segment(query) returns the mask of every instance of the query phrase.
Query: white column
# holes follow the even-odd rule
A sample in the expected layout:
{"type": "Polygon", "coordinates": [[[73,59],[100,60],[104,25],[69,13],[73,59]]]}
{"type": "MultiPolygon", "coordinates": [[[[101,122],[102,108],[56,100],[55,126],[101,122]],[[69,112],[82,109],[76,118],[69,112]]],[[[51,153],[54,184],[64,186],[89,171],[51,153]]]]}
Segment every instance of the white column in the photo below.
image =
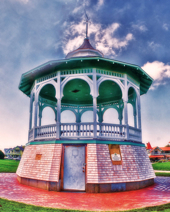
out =
{"type": "Polygon", "coordinates": [[[39,126],[41,126],[42,113],[42,108],[43,107],[39,106],[39,126]]]}
{"type": "Polygon", "coordinates": [[[94,138],[97,138],[97,124],[96,120],[97,108],[97,92],[98,94],[97,89],[97,85],[96,74],[96,70],[97,69],[93,68],[93,116],[94,130],[94,138]]]}
{"type": "Polygon", "coordinates": [[[35,100],[34,105],[34,109],[35,113],[34,114],[34,127],[37,127],[37,117],[38,103],[36,99],[35,100]]]}
{"type": "Polygon", "coordinates": [[[60,86],[61,82],[60,71],[56,74],[58,75],[57,80],[57,92],[56,90],[57,94],[57,131],[56,138],[59,139],[60,139],[60,135],[61,131],[60,123],[61,111],[61,84],[60,86]]]}
{"type": "Polygon", "coordinates": [[[138,128],[141,129],[141,111],[140,98],[140,91],[138,95],[137,93],[137,101],[138,115],[138,128]]]}
{"type": "Polygon", "coordinates": [[[134,127],[137,128],[137,119],[136,106],[136,100],[133,106],[133,110],[134,120],[134,127]]]}
{"type": "Polygon", "coordinates": [[[33,101],[33,95],[31,92],[30,101],[30,110],[29,123],[29,130],[31,130],[32,126],[32,115],[33,101]]]}
{"type": "Polygon", "coordinates": [[[79,107],[78,105],[77,109],[76,120],[77,125],[78,124],[76,128],[77,129],[77,133],[75,134],[80,135],[80,124],[81,120],[79,107]]]}
{"type": "Polygon", "coordinates": [[[36,137],[36,133],[37,121],[37,117],[38,103],[38,98],[35,93],[34,109],[34,124],[33,135],[33,139],[37,138],[36,137]]]}
{"type": "Polygon", "coordinates": [[[125,84],[124,97],[123,101],[124,103],[124,119],[126,127],[127,141],[129,138],[129,130],[128,119],[128,115],[127,104],[128,100],[127,85],[127,74],[125,74],[125,84]]]}
{"type": "Polygon", "coordinates": [[[99,121],[98,119],[100,126],[99,124],[100,131],[100,135],[102,135],[102,127],[101,123],[103,122],[103,116],[102,111],[101,104],[99,104],[99,121]]]}

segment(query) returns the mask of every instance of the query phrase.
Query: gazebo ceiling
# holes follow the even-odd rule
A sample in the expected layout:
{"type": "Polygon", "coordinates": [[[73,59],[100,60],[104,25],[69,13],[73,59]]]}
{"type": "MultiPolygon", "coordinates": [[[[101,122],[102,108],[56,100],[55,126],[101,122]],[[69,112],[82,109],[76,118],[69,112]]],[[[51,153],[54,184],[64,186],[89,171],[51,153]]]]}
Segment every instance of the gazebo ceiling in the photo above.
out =
{"type": "Polygon", "coordinates": [[[84,80],[78,79],[74,79],[70,81],[65,85],[63,93],[62,103],[77,104],[92,104],[93,100],[92,101],[92,96],[90,94],[90,88],[88,84],[84,80]]]}
{"type": "Polygon", "coordinates": [[[57,71],[64,70],[76,69],[87,68],[97,68],[106,70],[115,71],[121,73],[126,73],[130,75],[131,77],[136,79],[140,84],[140,93],[141,95],[146,93],[151,85],[153,80],[147,73],[142,70],[139,66],[122,62],[114,60],[98,57],[87,57],[85,58],[73,58],[62,60],[58,60],[50,61],[27,72],[23,74],[22,73],[21,79],[19,85],[19,89],[28,96],[30,96],[31,89],[35,80],[39,78],[53,73],[57,71]]]}

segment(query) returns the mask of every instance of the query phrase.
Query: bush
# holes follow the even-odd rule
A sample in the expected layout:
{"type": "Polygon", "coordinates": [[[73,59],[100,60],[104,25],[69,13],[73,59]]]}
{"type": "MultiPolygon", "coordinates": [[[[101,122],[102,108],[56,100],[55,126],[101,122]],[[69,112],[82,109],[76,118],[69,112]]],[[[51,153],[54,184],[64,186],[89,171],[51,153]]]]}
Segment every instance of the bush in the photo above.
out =
{"type": "Polygon", "coordinates": [[[3,152],[0,150],[0,159],[4,159],[5,156],[3,152]]]}

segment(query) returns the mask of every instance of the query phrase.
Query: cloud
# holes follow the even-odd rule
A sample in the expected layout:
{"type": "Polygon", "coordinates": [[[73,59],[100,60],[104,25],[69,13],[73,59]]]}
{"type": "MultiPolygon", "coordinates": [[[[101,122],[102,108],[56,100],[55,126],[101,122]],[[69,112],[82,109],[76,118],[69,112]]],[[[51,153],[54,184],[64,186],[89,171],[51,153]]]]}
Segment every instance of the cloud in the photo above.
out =
{"type": "Polygon", "coordinates": [[[79,36],[74,38],[69,40],[65,46],[64,51],[65,54],[69,53],[69,52],[74,50],[78,48],[82,43],[82,42],[84,39],[84,37],[83,36],[79,36]]]}
{"type": "Polygon", "coordinates": [[[135,25],[136,24],[132,25],[133,28],[138,30],[142,32],[148,31],[147,30],[147,29],[145,25],[141,24],[137,24],[135,25]]]}
{"type": "MultiPolygon", "coordinates": [[[[90,41],[95,44],[96,49],[100,50],[104,55],[109,56],[115,56],[118,52],[122,50],[122,48],[126,48],[130,41],[134,39],[133,34],[129,33],[122,38],[119,38],[115,37],[115,32],[120,28],[120,24],[118,23],[113,23],[104,28],[103,28],[101,24],[91,23],[89,26],[89,37],[92,36],[93,40],[91,39],[90,41]]],[[[79,47],[82,43],[85,36],[85,24],[83,20],[77,24],[73,23],[72,23],[69,28],[65,31],[65,37],[63,43],[63,50],[65,54],[79,47]]]]}
{"type": "Polygon", "coordinates": [[[169,29],[169,25],[165,23],[166,24],[162,24],[164,25],[162,26],[164,30],[168,31],[169,29]]]}
{"type": "Polygon", "coordinates": [[[170,65],[166,64],[162,63],[164,62],[157,61],[155,61],[151,63],[149,62],[148,62],[142,66],[142,69],[148,73],[155,81],[153,83],[151,88],[152,90],[156,88],[160,85],[165,85],[166,83],[166,79],[170,78],[170,65]]]}
{"type": "Polygon", "coordinates": [[[26,4],[30,1],[28,0],[16,0],[16,1],[26,4]]]}
{"type": "Polygon", "coordinates": [[[98,0],[98,2],[96,6],[96,10],[99,10],[102,6],[104,4],[104,0],[98,0]]]}
{"type": "Polygon", "coordinates": [[[160,44],[158,44],[153,41],[152,41],[148,43],[149,47],[153,50],[155,50],[160,47],[160,44]]]}
{"type": "Polygon", "coordinates": [[[83,7],[81,6],[77,7],[71,12],[74,14],[75,14],[81,10],[83,11],[83,7]]]}

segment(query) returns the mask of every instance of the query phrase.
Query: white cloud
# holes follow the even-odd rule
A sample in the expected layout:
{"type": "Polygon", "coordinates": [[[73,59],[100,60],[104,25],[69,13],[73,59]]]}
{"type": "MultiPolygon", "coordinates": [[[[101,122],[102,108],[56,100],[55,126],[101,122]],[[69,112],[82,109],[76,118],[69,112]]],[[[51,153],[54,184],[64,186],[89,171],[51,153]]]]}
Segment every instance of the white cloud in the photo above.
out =
{"type": "Polygon", "coordinates": [[[164,30],[168,31],[169,29],[169,25],[165,23],[166,24],[162,24],[164,25],[162,26],[164,30]]]}
{"type": "MultiPolygon", "coordinates": [[[[114,55],[123,48],[125,48],[134,37],[131,33],[128,33],[125,37],[121,38],[118,38],[114,37],[115,31],[119,29],[120,25],[119,23],[114,23],[103,29],[101,24],[97,24],[91,23],[89,26],[89,36],[94,34],[94,42],[96,46],[96,49],[100,50],[104,55],[108,55],[109,56],[114,55]]],[[[69,28],[65,31],[65,39],[63,43],[63,50],[65,54],[77,48],[83,43],[83,39],[85,38],[85,25],[84,21],[79,22],[81,23],[76,24],[72,23],[69,28]],[[74,38],[70,39],[70,36],[74,38]]]]}
{"type": "Polygon", "coordinates": [[[30,1],[28,0],[16,0],[16,1],[26,4],[30,1]]]}
{"type": "Polygon", "coordinates": [[[170,78],[170,65],[167,64],[167,65],[162,62],[158,61],[156,61],[152,62],[153,63],[148,62],[142,66],[143,71],[144,70],[155,80],[151,88],[151,89],[155,89],[156,88],[160,85],[162,85],[166,84],[165,79],[170,78]]]}
{"type": "Polygon", "coordinates": [[[98,2],[96,6],[96,10],[99,10],[104,3],[104,0],[98,0],[98,2]]]}
{"type": "Polygon", "coordinates": [[[80,10],[82,9],[83,12],[83,10],[82,6],[78,6],[80,7],[76,7],[72,12],[74,14],[75,14],[80,10]]]}
{"type": "Polygon", "coordinates": [[[148,42],[150,43],[148,44],[150,48],[153,48],[151,49],[155,50],[161,46],[153,41],[150,41],[152,42],[148,42]]]}
{"type": "Polygon", "coordinates": [[[67,53],[76,49],[81,45],[84,39],[84,37],[83,36],[79,36],[77,37],[76,37],[72,39],[68,40],[67,44],[65,46],[64,50],[63,50],[66,55],[67,53]]]}
{"type": "Polygon", "coordinates": [[[133,28],[138,30],[142,32],[143,32],[147,31],[147,27],[145,25],[141,24],[137,24],[135,25],[136,24],[132,25],[133,28]]]}
{"type": "Polygon", "coordinates": [[[111,55],[109,54],[116,55],[115,50],[120,50],[122,48],[127,46],[130,40],[131,41],[133,39],[133,35],[130,33],[125,36],[127,37],[121,38],[115,38],[114,35],[115,31],[120,27],[120,24],[116,23],[113,23],[113,24],[109,26],[105,29],[100,32],[101,31],[97,31],[95,36],[96,48],[97,48],[101,51],[106,55],[111,55]]]}

